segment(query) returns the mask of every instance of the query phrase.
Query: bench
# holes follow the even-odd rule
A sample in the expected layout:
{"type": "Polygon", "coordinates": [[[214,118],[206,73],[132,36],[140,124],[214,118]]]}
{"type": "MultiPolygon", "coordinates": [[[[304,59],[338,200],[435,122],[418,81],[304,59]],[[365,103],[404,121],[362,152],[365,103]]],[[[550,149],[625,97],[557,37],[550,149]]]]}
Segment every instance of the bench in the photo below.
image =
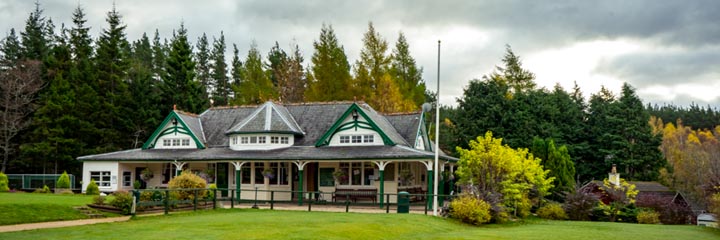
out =
{"type": "Polygon", "coordinates": [[[350,200],[356,203],[358,199],[363,199],[372,200],[375,204],[377,200],[377,189],[364,189],[342,188],[337,188],[335,192],[333,192],[332,197],[333,202],[336,202],[338,200],[350,200]]]}

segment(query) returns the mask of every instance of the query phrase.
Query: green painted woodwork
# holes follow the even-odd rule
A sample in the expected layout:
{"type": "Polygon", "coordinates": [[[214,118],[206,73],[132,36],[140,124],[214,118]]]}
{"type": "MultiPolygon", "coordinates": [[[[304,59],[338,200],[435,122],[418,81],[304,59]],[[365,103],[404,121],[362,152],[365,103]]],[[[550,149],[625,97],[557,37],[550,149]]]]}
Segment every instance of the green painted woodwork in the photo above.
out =
{"type": "MultiPolygon", "coordinates": [[[[443,174],[439,174],[439,177],[438,194],[444,195],[445,194],[444,189],[444,178],[443,174]]],[[[442,207],[444,202],[444,196],[438,196],[438,206],[442,207]]]]}
{"type": "Polygon", "coordinates": [[[177,177],[181,175],[181,169],[176,168],[175,175],[175,177],[177,177]]]}
{"type": "Polygon", "coordinates": [[[298,187],[299,185],[298,200],[298,205],[301,206],[302,206],[303,202],[303,174],[304,170],[303,169],[299,169],[301,170],[298,170],[298,176],[299,182],[298,187]]]}
{"type": "Polygon", "coordinates": [[[433,170],[428,170],[426,179],[427,181],[427,191],[426,195],[427,203],[427,207],[428,209],[432,209],[433,203],[432,199],[433,195],[433,170]]]}
{"type": "Polygon", "coordinates": [[[236,200],[239,204],[241,197],[241,169],[236,169],[235,172],[236,197],[236,200]]]}
{"type": "Polygon", "coordinates": [[[180,133],[189,135],[195,143],[198,149],[204,149],[206,148],[193,132],[189,128],[175,111],[171,111],[170,113],[164,120],[142,147],[142,149],[150,149],[155,147],[158,139],[163,136],[170,134],[175,134],[180,133]],[[172,119],[177,119],[178,125],[165,129],[163,129],[166,125],[172,121],[172,119]]]}
{"type": "Polygon", "coordinates": [[[379,194],[380,194],[379,198],[380,208],[382,209],[384,205],[384,170],[380,170],[379,173],[380,184],[379,185],[379,194]]]}
{"type": "Polygon", "coordinates": [[[320,139],[319,138],[315,145],[317,147],[328,145],[330,141],[335,134],[340,131],[349,129],[354,127],[358,127],[376,131],[381,137],[385,145],[392,146],[396,144],[387,136],[377,124],[373,122],[363,110],[362,108],[355,103],[353,103],[345,112],[320,139]],[[357,121],[357,120],[350,123],[343,124],[343,122],[353,111],[357,111],[358,115],[363,117],[368,122],[357,121]],[[352,124],[352,126],[348,126],[348,124],[352,124]],[[359,124],[362,123],[363,125],[359,124]]]}

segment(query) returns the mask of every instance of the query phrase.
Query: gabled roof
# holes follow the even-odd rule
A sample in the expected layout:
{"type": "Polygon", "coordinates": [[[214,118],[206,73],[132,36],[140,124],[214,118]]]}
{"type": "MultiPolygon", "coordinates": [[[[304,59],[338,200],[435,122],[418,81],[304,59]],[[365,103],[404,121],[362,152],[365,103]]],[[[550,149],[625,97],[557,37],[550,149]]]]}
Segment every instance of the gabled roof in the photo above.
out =
{"type": "Polygon", "coordinates": [[[411,113],[405,113],[389,114],[385,115],[385,117],[403,138],[411,145],[408,146],[414,147],[414,143],[416,142],[422,121],[422,114],[418,112],[411,113]]]}
{"type": "Polygon", "coordinates": [[[335,119],[333,125],[328,129],[324,133],[316,142],[314,146],[318,147],[328,145],[333,136],[338,132],[346,129],[357,128],[371,129],[378,133],[382,139],[384,144],[390,146],[400,144],[408,146],[407,142],[402,137],[383,116],[380,115],[372,109],[369,105],[352,103],[339,118],[335,119]],[[344,123],[344,120],[348,118],[352,113],[356,113],[364,120],[355,120],[349,123],[344,123]]]}
{"type": "Polygon", "coordinates": [[[202,128],[201,119],[195,115],[176,110],[172,110],[166,117],[142,147],[144,149],[154,148],[158,139],[164,135],[180,133],[190,135],[198,149],[205,149],[205,137],[202,128]],[[170,128],[163,128],[174,120],[178,121],[176,125],[170,128]]]}
{"type": "Polygon", "coordinates": [[[304,135],[304,133],[300,127],[286,108],[269,101],[259,107],[251,114],[225,132],[225,134],[240,133],[291,133],[295,135],[304,135]]]}

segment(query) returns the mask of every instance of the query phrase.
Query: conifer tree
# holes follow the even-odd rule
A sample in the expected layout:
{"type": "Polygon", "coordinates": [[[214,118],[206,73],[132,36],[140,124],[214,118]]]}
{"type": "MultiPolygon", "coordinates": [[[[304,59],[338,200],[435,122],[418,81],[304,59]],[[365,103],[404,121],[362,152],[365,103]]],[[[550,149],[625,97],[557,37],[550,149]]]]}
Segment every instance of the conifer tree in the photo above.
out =
{"type": "Polygon", "coordinates": [[[425,95],[426,87],[422,77],[423,69],[418,67],[415,60],[411,55],[409,49],[409,45],[405,36],[401,31],[400,33],[391,57],[391,67],[390,71],[392,76],[396,81],[405,99],[411,100],[415,106],[421,106],[426,100],[425,95]]]}
{"type": "Polygon", "coordinates": [[[548,177],[554,177],[553,186],[550,190],[557,199],[562,199],[563,192],[569,192],[573,190],[575,185],[575,168],[566,146],[556,147],[554,140],[550,139],[546,139],[536,138],[533,139],[533,145],[530,151],[536,158],[540,158],[544,169],[549,170],[548,177]]]}
{"type": "Polygon", "coordinates": [[[205,91],[202,87],[201,83],[195,80],[195,63],[192,58],[192,48],[187,39],[187,31],[182,23],[180,28],[174,33],[166,63],[161,88],[164,103],[167,110],[163,111],[163,115],[167,115],[174,105],[179,109],[194,113],[198,113],[205,110],[209,104],[205,97],[204,99],[205,91]]]}
{"type": "Polygon", "coordinates": [[[262,58],[254,42],[251,46],[240,73],[242,80],[238,86],[234,88],[236,96],[232,103],[237,105],[250,104],[258,104],[276,98],[277,94],[267,73],[263,67],[262,58]]]}
{"type": "Polygon", "coordinates": [[[214,84],[211,74],[210,50],[208,39],[204,32],[203,35],[198,38],[198,42],[196,44],[196,52],[194,55],[195,64],[196,69],[195,69],[197,81],[199,81],[201,85],[207,92],[204,96],[206,99],[208,96],[209,90],[213,88],[214,84]]]}
{"type": "Polygon", "coordinates": [[[241,72],[242,68],[242,63],[239,57],[239,51],[236,44],[233,44],[233,56],[231,66],[231,71],[232,85],[236,86],[239,85],[242,80],[241,72]]]}
{"type": "Polygon", "coordinates": [[[49,27],[48,25],[52,25],[49,20],[46,21],[44,15],[42,17],[43,11],[40,7],[39,2],[35,2],[35,11],[31,13],[26,21],[25,31],[21,33],[22,47],[23,58],[43,61],[47,55],[49,50],[48,46],[52,36],[47,35],[49,27]]]}
{"type": "Polygon", "coordinates": [[[305,94],[306,101],[322,101],[345,100],[350,100],[354,97],[351,90],[351,85],[350,66],[343,48],[338,42],[338,40],[331,25],[324,25],[323,23],[319,40],[314,42],[315,51],[311,59],[312,63],[311,72],[308,76],[308,88],[305,94]]]}
{"type": "Polygon", "coordinates": [[[287,61],[288,57],[287,53],[279,47],[277,40],[274,45],[269,52],[267,58],[268,62],[266,65],[269,77],[274,86],[278,87],[278,74],[281,64],[287,61]]]}
{"type": "Polygon", "coordinates": [[[144,33],[140,40],[133,43],[128,72],[128,86],[130,94],[133,98],[129,107],[133,112],[130,117],[130,132],[133,138],[132,145],[133,148],[140,147],[143,143],[162,120],[159,90],[158,86],[160,82],[153,78],[153,50],[147,35],[144,33]]]}
{"type": "Polygon", "coordinates": [[[97,51],[97,55],[95,63],[97,70],[98,87],[97,92],[101,99],[101,104],[102,108],[94,115],[95,125],[101,132],[100,141],[101,147],[106,150],[117,150],[128,147],[128,137],[123,134],[129,131],[128,116],[130,116],[129,102],[130,98],[126,79],[128,67],[129,44],[126,39],[125,30],[126,26],[122,24],[122,20],[120,15],[114,7],[107,15],[106,21],[110,25],[103,30],[97,43],[98,47],[97,51]]]}
{"type": "Polygon", "coordinates": [[[364,34],[363,43],[363,48],[360,54],[360,59],[355,62],[355,78],[353,83],[357,96],[364,97],[374,106],[379,104],[375,101],[379,101],[387,96],[376,96],[379,90],[378,84],[389,70],[390,66],[390,58],[387,54],[388,48],[388,43],[375,29],[371,21],[368,25],[368,31],[364,34]]]}
{"type": "Polygon", "coordinates": [[[10,31],[0,44],[0,69],[6,69],[10,68],[16,64],[22,57],[21,45],[15,32],[14,28],[11,28],[10,31]]]}
{"type": "Polygon", "coordinates": [[[211,55],[212,62],[211,69],[212,78],[215,84],[212,92],[213,105],[218,106],[223,106],[229,103],[230,92],[232,91],[228,77],[227,66],[225,59],[226,44],[224,34],[225,33],[221,32],[220,38],[213,41],[213,47],[211,55]]]}
{"type": "Polygon", "coordinates": [[[277,76],[278,80],[278,84],[277,88],[281,101],[291,103],[302,102],[305,90],[306,80],[302,64],[303,60],[303,57],[297,44],[292,49],[292,53],[281,62],[277,76]]]}
{"type": "Polygon", "coordinates": [[[153,61],[152,68],[153,76],[157,81],[161,81],[162,77],[165,73],[165,66],[168,53],[168,49],[167,44],[161,43],[159,33],[156,28],[154,35],[152,44],[153,56],[153,61]]]}

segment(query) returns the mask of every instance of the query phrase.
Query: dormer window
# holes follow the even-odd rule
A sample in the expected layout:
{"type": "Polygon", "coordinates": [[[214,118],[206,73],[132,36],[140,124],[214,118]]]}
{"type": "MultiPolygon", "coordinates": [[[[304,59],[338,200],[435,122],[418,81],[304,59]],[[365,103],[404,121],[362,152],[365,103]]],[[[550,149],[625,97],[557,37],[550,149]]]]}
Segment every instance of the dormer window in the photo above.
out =
{"type": "Polygon", "coordinates": [[[340,135],[339,138],[339,143],[342,144],[353,144],[370,143],[374,143],[374,135],[372,134],[357,134],[353,135],[340,135]]]}
{"type": "Polygon", "coordinates": [[[166,138],[162,139],[162,147],[168,147],[172,148],[177,147],[185,147],[190,146],[190,139],[184,138],[166,138]]]}
{"type": "Polygon", "coordinates": [[[229,137],[230,145],[231,149],[236,150],[264,149],[270,149],[286,147],[292,145],[291,138],[290,136],[287,136],[272,134],[265,135],[255,134],[256,135],[232,136],[229,137]]]}
{"type": "Polygon", "coordinates": [[[288,144],[289,142],[289,137],[280,137],[281,143],[282,144],[288,144]]]}

